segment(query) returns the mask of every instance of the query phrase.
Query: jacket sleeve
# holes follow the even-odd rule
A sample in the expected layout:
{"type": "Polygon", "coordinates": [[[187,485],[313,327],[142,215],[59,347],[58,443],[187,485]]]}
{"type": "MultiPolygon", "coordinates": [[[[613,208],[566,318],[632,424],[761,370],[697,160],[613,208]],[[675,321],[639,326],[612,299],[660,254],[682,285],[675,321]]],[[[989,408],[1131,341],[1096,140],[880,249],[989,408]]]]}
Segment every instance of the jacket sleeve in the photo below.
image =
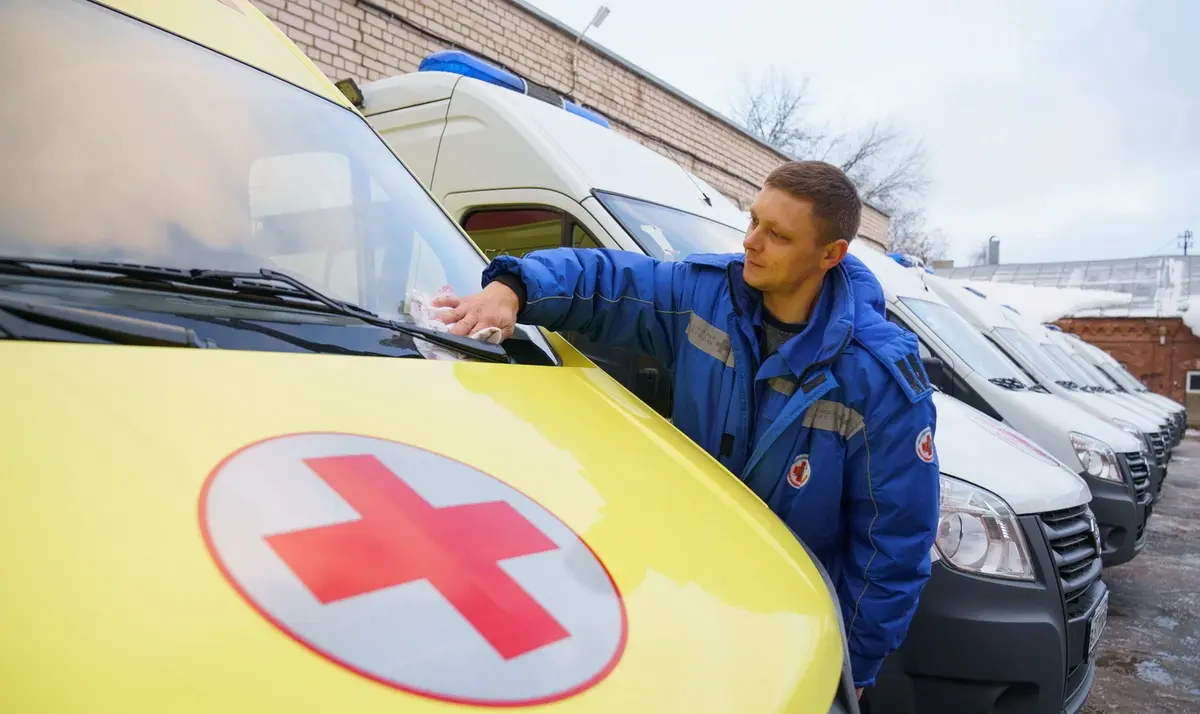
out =
{"type": "Polygon", "coordinates": [[[524,257],[499,256],[483,271],[483,286],[504,275],[517,276],[526,291],[518,317],[519,322],[541,326],[552,331],[578,331],[592,341],[651,354],[669,370],[673,365],[678,331],[687,312],[683,305],[688,268],[685,263],[665,262],[635,252],[600,249],[555,248],[528,252],[524,257]]]}
{"type": "Polygon", "coordinates": [[[925,428],[936,431],[936,411],[930,395],[913,402],[894,382],[889,382],[882,397],[864,420],[864,428],[848,443],[842,568],[836,585],[846,627],[852,670],[856,688],[872,685],[883,660],[903,642],[921,592],[931,572],[930,553],[938,524],[940,491],[938,462],[935,449],[930,463],[918,456],[918,442],[925,428]]]}

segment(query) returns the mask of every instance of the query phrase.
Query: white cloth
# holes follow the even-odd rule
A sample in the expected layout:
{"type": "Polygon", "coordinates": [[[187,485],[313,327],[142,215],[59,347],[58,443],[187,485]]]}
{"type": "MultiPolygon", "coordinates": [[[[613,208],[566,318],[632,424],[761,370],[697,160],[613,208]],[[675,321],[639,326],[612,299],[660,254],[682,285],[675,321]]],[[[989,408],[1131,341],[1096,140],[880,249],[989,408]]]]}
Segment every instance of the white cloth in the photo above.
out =
{"type": "MultiPolygon", "coordinates": [[[[405,311],[418,326],[441,332],[448,332],[453,323],[447,324],[436,318],[436,316],[451,308],[435,307],[432,302],[439,297],[455,297],[453,289],[449,285],[441,287],[432,297],[415,289],[410,291],[405,311]]],[[[444,360],[461,360],[465,358],[444,348],[416,338],[415,343],[418,349],[427,359],[444,360]]],[[[470,334],[470,338],[494,344],[501,343],[501,330],[496,327],[488,327],[470,334]]]]}

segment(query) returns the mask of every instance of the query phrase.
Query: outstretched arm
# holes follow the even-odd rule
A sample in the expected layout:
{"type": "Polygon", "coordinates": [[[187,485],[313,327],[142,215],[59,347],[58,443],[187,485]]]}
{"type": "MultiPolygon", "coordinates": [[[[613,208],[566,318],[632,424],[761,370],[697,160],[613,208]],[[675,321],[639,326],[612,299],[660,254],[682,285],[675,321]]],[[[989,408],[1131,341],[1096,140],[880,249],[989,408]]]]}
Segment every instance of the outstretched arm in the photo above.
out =
{"type": "Polygon", "coordinates": [[[652,354],[668,369],[672,366],[678,328],[687,312],[683,307],[687,266],[680,263],[663,262],[638,253],[600,249],[557,248],[528,252],[524,257],[500,256],[493,260],[483,273],[484,291],[457,301],[443,301],[436,304],[456,307],[444,320],[457,323],[452,331],[461,335],[492,325],[511,331],[511,321],[533,324],[555,331],[578,331],[593,341],[652,354]]]}

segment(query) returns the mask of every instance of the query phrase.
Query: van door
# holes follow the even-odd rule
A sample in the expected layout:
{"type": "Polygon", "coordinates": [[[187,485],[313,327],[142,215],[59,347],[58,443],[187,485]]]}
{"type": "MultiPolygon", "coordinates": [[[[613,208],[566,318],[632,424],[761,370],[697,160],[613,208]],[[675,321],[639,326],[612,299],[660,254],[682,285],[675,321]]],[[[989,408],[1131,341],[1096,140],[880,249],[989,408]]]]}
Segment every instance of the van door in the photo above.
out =
{"type": "MultiPolygon", "coordinates": [[[[577,203],[558,193],[547,191],[530,191],[519,197],[510,195],[505,203],[464,200],[464,194],[446,198],[447,207],[488,260],[500,255],[524,256],[528,251],[558,247],[591,248],[613,248],[598,237],[604,236],[594,218],[577,203]]],[[[653,357],[625,349],[608,347],[592,341],[578,332],[562,332],[563,336],[586,356],[640,399],[666,418],[670,418],[673,395],[671,377],[653,357]]]]}

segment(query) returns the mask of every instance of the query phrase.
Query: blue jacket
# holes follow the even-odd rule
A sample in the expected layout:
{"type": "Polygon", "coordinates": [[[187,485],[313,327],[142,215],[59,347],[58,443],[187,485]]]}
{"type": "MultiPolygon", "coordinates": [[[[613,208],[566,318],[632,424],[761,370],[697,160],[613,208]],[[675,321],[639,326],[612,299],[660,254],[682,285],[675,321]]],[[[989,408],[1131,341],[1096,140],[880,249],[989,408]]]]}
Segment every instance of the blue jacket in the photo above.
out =
{"type": "Polygon", "coordinates": [[[518,319],[556,331],[577,331],[596,342],[650,353],[673,375],[675,391],[672,423],[745,482],[802,539],[824,565],[836,587],[843,614],[856,687],[871,685],[884,658],[901,644],[929,574],[939,506],[939,470],[932,439],[936,425],[932,389],[919,358],[916,337],[885,319],[882,287],[862,262],[850,255],[828,274],[807,328],[763,361],[756,332],[763,312],[761,294],[742,281],[743,255],[695,254],[680,262],[662,262],[636,252],[558,248],[496,258],[483,273],[483,285],[506,273],[520,278],[527,295],[518,319]]]}

